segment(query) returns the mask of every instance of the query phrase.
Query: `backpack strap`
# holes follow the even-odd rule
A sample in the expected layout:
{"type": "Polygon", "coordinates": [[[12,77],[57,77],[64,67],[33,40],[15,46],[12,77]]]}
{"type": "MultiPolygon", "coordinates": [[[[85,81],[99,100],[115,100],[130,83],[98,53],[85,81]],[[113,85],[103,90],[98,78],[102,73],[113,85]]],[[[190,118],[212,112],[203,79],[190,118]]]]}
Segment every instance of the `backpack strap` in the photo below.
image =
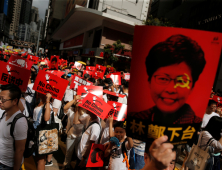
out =
{"type": "Polygon", "coordinates": [[[2,120],[6,112],[4,111],[0,119],[1,120],[2,120]]]}
{"type": "Polygon", "coordinates": [[[125,157],[124,152],[127,153],[127,151],[125,145],[125,144],[127,140],[127,137],[121,145],[122,152],[123,156],[124,159],[125,157]]]}
{"type": "Polygon", "coordinates": [[[90,123],[84,131],[85,132],[91,125],[95,124],[95,123],[99,125],[100,129],[101,129],[101,128],[100,124],[96,121],[94,121],[90,123]]]}

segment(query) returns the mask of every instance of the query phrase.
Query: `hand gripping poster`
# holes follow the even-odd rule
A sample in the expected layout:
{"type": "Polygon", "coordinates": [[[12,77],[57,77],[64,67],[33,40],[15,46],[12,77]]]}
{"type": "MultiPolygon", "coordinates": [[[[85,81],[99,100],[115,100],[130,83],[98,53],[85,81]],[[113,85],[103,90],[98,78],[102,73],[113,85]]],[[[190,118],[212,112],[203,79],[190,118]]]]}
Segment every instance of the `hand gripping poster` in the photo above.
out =
{"type": "Polygon", "coordinates": [[[198,132],[207,105],[214,80],[221,51],[221,34],[212,32],[187,29],[152,26],[136,26],[135,28],[132,55],[133,55],[130,76],[130,82],[127,115],[127,135],[140,140],[151,142],[155,139],[164,135],[168,135],[168,141],[175,145],[180,144],[192,143],[198,132]]]}

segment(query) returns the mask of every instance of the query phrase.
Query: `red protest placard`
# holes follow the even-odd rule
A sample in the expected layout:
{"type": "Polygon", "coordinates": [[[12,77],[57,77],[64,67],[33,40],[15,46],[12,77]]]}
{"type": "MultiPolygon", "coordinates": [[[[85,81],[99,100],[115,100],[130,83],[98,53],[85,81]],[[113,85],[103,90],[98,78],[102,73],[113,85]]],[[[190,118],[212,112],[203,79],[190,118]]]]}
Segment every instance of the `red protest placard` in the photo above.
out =
{"type": "Polygon", "coordinates": [[[99,117],[104,120],[107,116],[112,107],[113,106],[111,106],[104,101],[102,100],[104,99],[98,98],[100,97],[94,95],[90,93],[88,93],[86,97],[81,101],[83,102],[79,104],[79,107],[81,107],[91,112],[99,117]]]}
{"type": "Polygon", "coordinates": [[[7,63],[13,65],[23,68],[30,70],[33,64],[33,62],[24,58],[23,58],[19,56],[11,56],[8,61],[7,63]]]}
{"type": "Polygon", "coordinates": [[[79,86],[83,86],[81,85],[88,86],[93,85],[93,83],[85,80],[81,77],[76,75],[74,75],[72,79],[71,86],[70,84],[70,89],[74,89],[74,91],[77,91],[78,87],[79,86]]]}
{"type": "Polygon", "coordinates": [[[107,119],[109,115],[113,115],[113,120],[122,121],[124,121],[126,119],[127,115],[127,106],[128,105],[117,102],[112,101],[108,101],[108,105],[109,103],[112,107],[112,108],[107,117],[107,119]]]}
{"type": "Polygon", "coordinates": [[[107,75],[106,78],[111,78],[113,82],[114,85],[121,85],[121,75],[117,74],[118,75],[110,74],[112,75],[107,75]]]}
{"type": "Polygon", "coordinates": [[[96,69],[96,67],[94,66],[86,66],[86,70],[93,71],[97,70],[96,69]]]}
{"type": "Polygon", "coordinates": [[[101,98],[102,100],[103,98],[103,87],[101,86],[79,86],[77,91],[77,95],[81,95],[82,99],[89,93],[91,93],[101,98]]]}
{"type": "Polygon", "coordinates": [[[104,93],[118,97],[124,98],[126,95],[121,94],[109,91],[110,90],[103,90],[103,94],[104,93]]]}
{"type": "Polygon", "coordinates": [[[95,144],[93,143],[91,148],[87,163],[86,167],[103,167],[104,161],[103,162],[104,158],[104,152],[105,150],[104,145],[100,144],[95,144]]]}
{"type": "Polygon", "coordinates": [[[76,68],[77,70],[81,70],[82,64],[78,62],[75,62],[74,66],[72,66],[72,68],[76,68]]]}
{"type": "Polygon", "coordinates": [[[113,67],[109,67],[108,70],[110,73],[113,73],[114,69],[113,67]]]}
{"type": "Polygon", "coordinates": [[[28,83],[30,77],[31,71],[24,68],[19,67],[6,63],[2,61],[0,61],[0,80],[0,84],[4,85],[9,84],[14,84],[18,86],[22,91],[26,91],[28,83]]]}
{"type": "Polygon", "coordinates": [[[96,64],[96,67],[95,71],[98,71],[103,73],[104,74],[106,70],[106,67],[101,65],[96,64]]]}
{"type": "Polygon", "coordinates": [[[103,77],[104,73],[100,72],[93,72],[92,77],[96,79],[100,79],[99,78],[103,79],[103,77]]]}
{"type": "Polygon", "coordinates": [[[31,55],[28,55],[27,58],[29,60],[33,62],[35,63],[33,64],[38,64],[38,60],[39,58],[35,56],[31,55]]]}
{"type": "Polygon", "coordinates": [[[60,77],[65,74],[63,71],[51,70],[52,71],[47,71],[50,73],[59,77],[60,77]]]}
{"type": "Polygon", "coordinates": [[[178,28],[151,26],[135,26],[134,39],[133,45],[131,67],[128,106],[127,122],[133,122],[134,126],[127,124],[127,135],[140,140],[153,140],[163,135],[168,135],[168,141],[174,144],[182,144],[193,143],[192,139],[195,138],[205,112],[216,73],[221,51],[221,41],[222,35],[218,33],[196,30],[178,28]],[[143,132],[136,127],[140,124],[143,132]],[[154,134],[155,128],[161,130],[154,134]],[[190,132],[189,136],[186,132],[190,132]]]}
{"type": "Polygon", "coordinates": [[[40,70],[37,75],[33,88],[33,90],[37,91],[43,94],[50,93],[54,99],[62,100],[64,94],[69,82],[67,80],[60,78],[57,76],[47,72],[45,72],[42,70],[40,70]]]}
{"type": "Polygon", "coordinates": [[[58,70],[58,68],[59,56],[54,56],[56,55],[52,56],[51,57],[49,69],[56,70],[58,70]]]}
{"type": "Polygon", "coordinates": [[[128,81],[130,80],[130,73],[124,73],[124,79],[128,81]]]}
{"type": "Polygon", "coordinates": [[[83,78],[85,74],[89,74],[91,77],[93,75],[93,71],[84,70],[83,73],[83,78]]]}

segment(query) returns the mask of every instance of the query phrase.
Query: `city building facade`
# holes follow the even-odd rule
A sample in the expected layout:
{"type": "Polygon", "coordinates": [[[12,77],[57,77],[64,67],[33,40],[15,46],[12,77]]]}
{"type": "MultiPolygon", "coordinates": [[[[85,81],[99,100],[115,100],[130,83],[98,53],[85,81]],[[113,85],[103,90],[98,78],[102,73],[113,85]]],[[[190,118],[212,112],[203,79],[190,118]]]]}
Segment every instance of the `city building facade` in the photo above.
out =
{"type": "Polygon", "coordinates": [[[26,24],[20,24],[19,26],[18,33],[18,37],[20,41],[30,42],[31,32],[31,30],[30,25],[25,23],[26,24]]]}
{"type": "Polygon", "coordinates": [[[26,24],[24,23],[28,24],[30,23],[30,19],[32,6],[32,0],[22,0],[21,10],[20,17],[20,24],[26,24]]]}
{"type": "Polygon", "coordinates": [[[32,5],[31,13],[30,22],[38,22],[39,20],[39,12],[37,7],[33,6],[32,5]]]}

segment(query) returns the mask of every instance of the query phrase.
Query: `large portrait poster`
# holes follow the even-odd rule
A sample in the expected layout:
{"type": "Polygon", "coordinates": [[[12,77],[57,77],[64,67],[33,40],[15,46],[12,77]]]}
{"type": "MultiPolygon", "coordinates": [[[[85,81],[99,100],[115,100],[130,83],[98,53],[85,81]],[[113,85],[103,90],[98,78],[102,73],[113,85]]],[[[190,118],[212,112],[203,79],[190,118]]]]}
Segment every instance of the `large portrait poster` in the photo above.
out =
{"type": "Polygon", "coordinates": [[[58,70],[59,56],[54,56],[56,55],[52,56],[51,57],[49,69],[54,70],[58,70]]]}
{"type": "Polygon", "coordinates": [[[127,135],[134,138],[145,141],[151,141],[163,135],[167,135],[169,142],[176,145],[190,143],[195,138],[207,106],[218,65],[221,49],[221,34],[212,32],[187,29],[165,27],[149,26],[135,26],[132,56],[130,82],[127,115],[127,135]]]}

